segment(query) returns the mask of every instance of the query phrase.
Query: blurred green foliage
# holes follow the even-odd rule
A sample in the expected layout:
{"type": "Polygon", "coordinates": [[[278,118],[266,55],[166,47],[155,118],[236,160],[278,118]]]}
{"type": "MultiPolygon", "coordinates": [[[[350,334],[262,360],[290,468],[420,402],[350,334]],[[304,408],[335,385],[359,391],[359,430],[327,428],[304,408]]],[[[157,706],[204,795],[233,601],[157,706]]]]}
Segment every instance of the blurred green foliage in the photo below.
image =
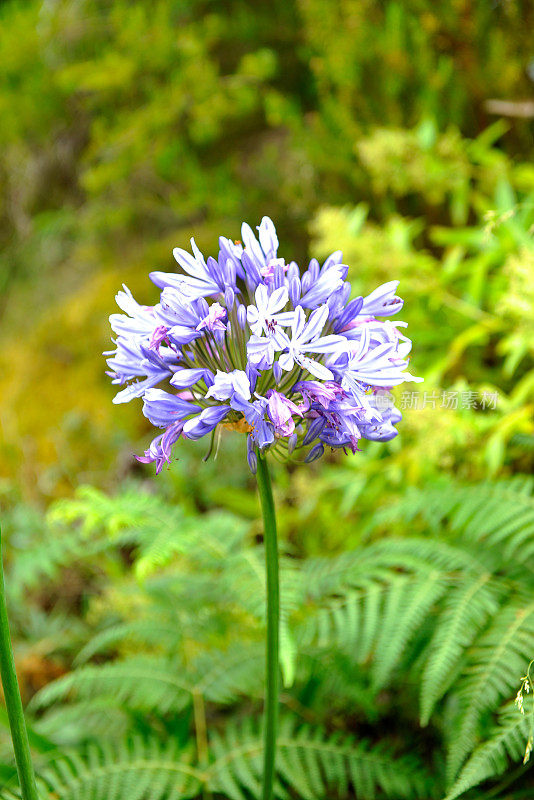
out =
{"type": "Polygon", "coordinates": [[[505,469],[528,472],[532,469],[532,448],[525,448],[526,441],[534,442],[534,351],[532,338],[534,258],[534,170],[530,164],[512,164],[492,142],[504,130],[499,122],[474,140],[464,140],[452,129],[440,135],[433,124],[424,121],[415,130],[381,129],[358,143],[359,151],[381,204],[381,224],[371,220],[367,203],[352,207],[323,207],[312,224],[312,251],[322,258],[337,244],[343,251],[355,292],[364,294],[370,282],[383,282],[394,276],[400,280],[400,294],[406,299],[402,316],[409,321],[409,334],[415,343],[414,362],[426,379],[417,404],[427,406],[407,414],[402,439],[392,444],[396,459],[412,480],[448,469],[468,479],[505,469]],[[434,208],[440,224],[398,212],[405,202],[415,213],[425,205],[434,208]],[[496,408],[483,410],[479,404],[484,392],[498,394],[496,408]],[[458,408],[447,407],[442,398],[443,391],[458,391],[458,408]],[[462,397],[471,392],[479,403],[462,409],[462,397]],[[434,428],[439,409],[439,432],[434,428]]]}
{"type": "Polygon", "coordinates": [[[446,426],[439,468],[456,463],[468,449],[475,474],[504,464],[504,444],[531,436],[525,404],[532,351],[527,300],[517,304],[522,282],[530,285],[533,170],[527,161],[533,137],[529,119],[491,125],[484,103],[493,97],[522,101],[530,92],[532,5],[519,1],[456,0],[439,10],[423,0],[371,2],[367,0],[267,2],[176,0],[120,2],[51,0],[4,3],[0,11],[0,60],[5,78],[0,89],[0,240],[2,444],[2,474],[22,495],[38,499],[69,493],[80,480],[105,484],[113,465],[120,476],[143,429],[138,410],[112,409],[100,354],[108,342],[107,314],[113,310],[112,293],[124,280],[146,301],[154,301],[145,276],[151,268],[172,268],[171,249],[194,233],[201,247],[213,251],[218,233],[237,236],[241,219],[254,223],[267,213],[276,221],[285,255],[305,259],[310,233],[308,222],[318,212],[311,229],[314,253],[343,246],[357,288],[367,292],[380,280],[400,276],[415,344],[416,369],[432,370],[431,379],[497,385],[504,394],[502,412],[481,455],[469,436],[486,437],[486,422],[477,415],[449,415],[463,443],[453,455],[456,435],[446,426]],[[503,375],[492,364],[505,358],[503,375]],[[347,204],[358,209],[352,219],[347,204]]]}

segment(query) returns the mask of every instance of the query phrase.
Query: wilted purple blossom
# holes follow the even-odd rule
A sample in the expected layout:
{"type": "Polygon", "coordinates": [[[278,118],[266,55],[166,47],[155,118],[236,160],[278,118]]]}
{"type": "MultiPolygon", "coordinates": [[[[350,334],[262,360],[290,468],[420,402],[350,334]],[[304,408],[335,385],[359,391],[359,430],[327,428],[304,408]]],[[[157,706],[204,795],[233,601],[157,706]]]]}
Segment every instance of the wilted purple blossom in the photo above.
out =
{"type": "Polygon", "coordinates": [[[392,316],[402,308],[402,300],[396,295],[397,281],[385,283],[366,297],[350,300],[350,287],[340,251],[332,254],[322,266],[314,258],[302,274],[294,261],[287,264],[278,254],[278,239],[271,219],[264,217],[258,229],[258,239],[247,224],[242,225],[242,244],[220,237],[218,258],[205,258],[192,239],[192,255],[178,247],[172,252],[182,271],[178,273],[153,272],[150,277],[161,291],[158,304],[148,307],[139,305],[126,287],[117,294],[117,302],[123,313],[110,315],[116,349],[106,354],[112,382],[123,387],[113,400],[116,404],[143,397],[145,416],[162,431],[138,460],[156,463],[156,472],[171,460],[172,448],[180,437],[198,439],[213,433],[219,424],[247,434],[247,459],[252,470],[257,465],[256,450],[274,449],[286,456],[303,451],[304,459],[311,462],[323,454],[325,446],[356,451],[360,440],[387,441],[395,436],[401,415],[393,405],[388,389],[405,381],[420,381],[406,371],[411,342],[400,330],[406,323],[379,319],[392,316]]]}

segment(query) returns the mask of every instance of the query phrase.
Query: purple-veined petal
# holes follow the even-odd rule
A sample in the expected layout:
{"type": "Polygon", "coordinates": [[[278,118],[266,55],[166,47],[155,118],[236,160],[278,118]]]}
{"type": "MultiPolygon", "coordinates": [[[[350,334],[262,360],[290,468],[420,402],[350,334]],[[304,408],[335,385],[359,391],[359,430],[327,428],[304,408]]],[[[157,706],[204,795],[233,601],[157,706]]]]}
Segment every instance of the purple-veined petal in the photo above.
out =
{"type": "Polygon", "coordinates": [[[157,372],[144,380],[133,382],[124,389],[118,392],[113,399],[113,404],[119,404],[129,402],[133,399],[140,399],[146,392],[146,391],[151,389],[167,377],[168,377],[168,373],[164,372],[157,372]]]}
{"type": "Polygon", "coordinates": [[[310,463],[322,457],[324,453],[324,445],[320,442],[313,447],[307,455],[305,459],[306,463],[310,463]]]}
{"type": "Polygon", "coordinates": [[[251,396],[250,382],[246,372],[239,370],[234,370],[228,373],[218,370],[215,375],[213,384],[206,393],[206,398],[212,397],[217,400],[232,400],[235,394],[245,400],[249,400],[251,396]]]}
{"type": "Polygon", "coordinates": [[[316,377],[322,380],[333,380],[334,378],[332,371],[322,364],[304,355],[299,355],[295,359],[300,366],[316,377]]]}
{"type": "Polygon", "coordinates": [[[329,311],[328,306],[323,305],[312,312],[303,330],[299,333],[298,337],[301,343],[303,344],[311,340],[318,338],[324,327],[328,319],[329,311]]]}
{"type": "Polygon", "coordinates": [[[286,371],[290,371],[294,368],[295,359],[291,353],[284,353],[279,357],[278,362],[281,368],[286,371]]]}
{"type": "Polygon", "coordinates": [[[211,432],[228,414],[231,410],[229,406],[219,405],[221,406],[214,406],[204,409],[199,415],[187,420],[183,428],[183,435],[189,439],[198,439],[211,432]]]}
{"type": "Polygon", "coordinates": [[[260,245],[266,258],[274,258],[278,252],[279,243],[274,224],[270,218],[264,215],[258,228],[260,245]]]}
{"type": "Polygon", "coordinates": [[[185,400],[178,396],[164,391],[160,389],[152,388],[145,392],[144,399],[143,414],[157,427],[167,427],[177,420],[182,419],[188,415],[197,413],[201,410],[199,406],[185,400]]]}
{"type": "Polygon", "coordinates": [[[181,389],[189,388],[197,383],[209,374],[213,377],[213,373],[206,369],[182,368],[177,371],[170,380],[170,384],[176,388],[181,389]]]}
{"type": "Polygon", "coordinates": [[[370,294],[364,298],[361,310],[361,315],[376,316],[389,316],[398,313],[403,306],[403,302],[395,293],[400,281],[391,281],[380,286],[370,294]]]}
{"type": "Polygon", "coordinates": [[[323,303],[325,303],[329,296],[341,288],[346,278],[348,269],[345,265],[336,264],[331,266],[327,269],[323,268],[319,277],[310,287],[301,299],[301,305],[306,308],[313,308],[323,303]]]}

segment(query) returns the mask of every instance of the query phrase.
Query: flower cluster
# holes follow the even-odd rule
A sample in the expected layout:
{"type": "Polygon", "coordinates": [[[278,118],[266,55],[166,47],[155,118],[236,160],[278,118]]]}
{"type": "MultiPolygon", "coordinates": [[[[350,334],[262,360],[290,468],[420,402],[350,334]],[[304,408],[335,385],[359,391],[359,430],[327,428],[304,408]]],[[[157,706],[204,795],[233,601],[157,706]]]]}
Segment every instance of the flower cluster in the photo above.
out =
{"type": "Polygon", "coordinates": [[[308,462],[322,456],[325,446],[357,451],[360,438],[385,442],[398,434],[394,426],[402,416],[388,399],[390,388],[408,380],[418,381],[406,371],[411,343],[399,330],[406,323],[383,320],[402,309],[402,301],[396,296],[397,280],[386,283],[367,296],[350,300],[350,284],[346,281],[348,269],[339,251],[329,256],[321,267],[315,258],[302,274],[295,262],[286,263],[278,254],[278,240],[273,222],[265,216],[258,228],[258,238],[247,224],[242,225],[242,243],[220,237],[218,258],[204,258],[192,238],[192,255],[179,247],[172,252],[183,273],[152,272],[150,278],[161,291],[159,302],[153,306],[139,306],[126,287],[115,298],[123,313],[110,316],[116,349],[105,354],[113,383],[124,386],[114,398],[115,404],[142,397],[144,415],[161,430],[139,461],[156,463],[157,472],[170,460],[172,447],[180,437],[198,440],[223,425],[247,434],[249,465],[255,470],[257,449],[269,449],[286,456],[303,447],[308,462]]]}

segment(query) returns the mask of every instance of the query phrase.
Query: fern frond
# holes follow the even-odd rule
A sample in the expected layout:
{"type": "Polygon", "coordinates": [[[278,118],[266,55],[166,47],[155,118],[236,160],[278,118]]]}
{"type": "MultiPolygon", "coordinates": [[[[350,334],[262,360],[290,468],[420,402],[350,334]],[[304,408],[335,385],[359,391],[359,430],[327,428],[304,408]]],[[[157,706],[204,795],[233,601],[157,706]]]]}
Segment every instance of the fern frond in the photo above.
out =
{"type": "MultiPolygon", "coordinates": [[[[396,508],[402,537],[381,539],[339,556],[298,561],[282,554],[281,662],[287,686],[295,681],[296,691],[284,693],[285,704],[310,726],[282,716],[276,797],[318,800],[331,797],[442,797],[440,778],[431,787],[418,759],[396,758],[386,747],[363,744],[346,733],[329,734],[320,724],[355,727],[361,716],[387,730],[391,713],[403,725],[413,725],[413,694],[375,693],[394,679],[411,686],[420,679],[421,720],[424,725],[436,713],[432,748],[441,736],[449,743],[448,772],[451,800],[504,770],[509,758],[517,759],[524,751],[523,717],[503,714],[499,730],[486,737],[495,708],[509,699],[534,652],[534,608],[529,554],[534,552],[533,481],[524,479],[472,487],[451,484],[410,493],[409,508],[396,508]],[[426,518],[425,531],[444,529],[447,540],[412,535],[426,518]]],[[[261,697],[265,659],[260,639],[265,620],[265,568],[263,548],[246,541],[249,524],[228,514],[197,517],[134,489],[112,498],[90,492],[56,510],[56,516],[73,527],[64,529],[81,553],[85,544],[114,558],[118,544],[133,544],[141,582],[124,578],[95,603],[90,619],[105,627],[82,649],[78,664],[100,653],[119,653],[120,661],[82,666],[38,692],[32,708],[42,710],[35,728],[68,751],[41,768],[51,770],[47,793],[68,800],[169,800],[209,793],[232,800],[253,800],[261,795],[262,735],[242,696],[261,697]],[[192,722],[199,727],[200,767],[178,750],[168,753],[156,738],[137,740],[138,758],[116,740],[154,729],[180,741],[192,733],[192,722]],[[206,753],[202,703],[207,702],[210,734],[206,753]],[[163,764],[160,788],[153,763],[163,764]],[[164,782],[175,768],[182,777],[164,782]],[[223,649],[232,638],[241,644],[223,649]]],[[[420,735],[410,728],[409,747],[420,735]]]]}
{"type": "MultiPolygon", "coordinates": [[[[282,718],[278,737],[277,780],[275,794],[277,798],[287,798],[290,792],[305,800],[323,800],[334,792],[340,796],[345,796],[350,785],[361,800],[370,800],[381,792],[385,797],[397,800],[427,796],[429,781],[420,762],[412,756],[397,756],[383,744],[373,746],[340,733],[328,735],[320,727],[298,724],[290,718],[282,718]]],[[[249,795],[253,798],[261,797],[262,749],[261,731],[249,719],[240,725],[230,724],[222,734],[213,734],[210,743],[215,760],[205,771],[204,778],[208,790],[221,793],[232,800],[244,800],[249,795]]]]}
{"type": "Polygon", "coordinates": [[[373,687],[375,691],[382,687],[388,680],[404,649],[423,622],[432,607],[441,597],[447,587],[447,582],[442,573],[436,572],[416,582],[406,578],[395,579],[385,597],[380,621],[378,638],[376,643],[373,673],[373,687]]]}
{"type": "Polygon", "coordinates": [[[156,711],[161,714],[178,713],[188,706],[193,695],[202,695],[206,700],[222,704],[232,703],[245,693],[257,695],[262,684],[264,666],[262,647],[255,645],[247,647],[243,645],[232,650],[216,652],[209,651],[200,655],[189,669],[180,661],[155,655],[134,657],[101,665],[89,665],[76,670],[45,686],[33,699],[31,704],[34,709],[44,708],[60,701],[113,698],[117,704],[145,711],[156,711]]]}
{"type": "MultiPolygon", "coordinates": [[[[136,529],[146,520],[159,520],[165,507],[157,496],[133,486],[126,488],[119,495],[111,496],[91,486],[78,487],[74,498],[58,500],[51,507],[47,516],[50,524],[78,524],[87,538],[102,530],[113,536],[125,529],[136,529]]],[[[179,520],[183,515],[182,510],[175,506],[173,510],[179,520]]]]}
{"type": "Polygon", "coordinates": [[[136,573],[142,580],[157,570],[166,567],[178,555],[185,555],[201,563],[202,567],[217,569],[220,565],[221,559],[227,558],[229,554],[243,539],[249,524],[242,519],[227,512],[219,511],[206,514],[202,517],[194,516],[184,516],[177,525],[172,510],[169,516],[159,520],[157,530],[152,534],[144,529],[138,537],[140,548],[140,554],[135,567],[136,573]]]}
{"type": "Polygon", "coordinates": [[[342,721],[347,714],[364,715],[367,720],[377,721],[384,709],[377,704],[376,698],[369,690],[369,678],[367,666],[355,664],[354,658],[338,651],[327,653],[323,651],[301,652],[299,656],[297,678],[297,686],[312,687],[313,693],[308,700],[305,708],[295,703],[295,698],[282,693],[281,700],[310,722],[310,707],[314,717],[331,721],[335,718],[342,721]]]}
{"type": "MultiPolygon", "coordinates": [[[[257,547],[235,553],[228,561],[221,579],[227,597],[231,597],[235,603],[258,620],[265,620],[265,556],[263,547],[257,547]]],[[[286,620],[290,614],[302,606],[306,593],[306,583],[302,573],[300,564],[282,554],[279,559],[280,581],[281,616],[286,620]]]]}
{"type": "Polygon", "coordinates": [[[131,725],[131,715],[125,706],[121,706],[115,702],[114,698],[104,697],[94,697],[90,699],[65,705],[54,706],[50,709],[34,723],[34,727],[37,732],[52,740],[57,747],[67,747],[76,746],[91,739],[101,740],[105,739],[117,741],[127,736],[131,725]]]}
{"type": "Polygon", "coordinates": [[[435,620],[435,631],[427,648],[425,665],[422,677],[420,699],[422,726],[427,725],[435,705],[448,689],[455,670],[465,650],[479,634],[490,615],[495,614],[498,608],[499,587],[492,581],[492,574],[486,573],[479,575],[468,573],[466,579],[456,586],[452,586],[444,601],[443,610],[435,620]]]}
{"type": "Polygon", "coordinates": [[[426,575],[399,575],[397,571],[390,570],[387,583],[370,582],[359,590],[349,590],[342,596],[330,601],[305,620],[301,634],[303,644],[316,646],[320,648],[337,648],[343,653],[350,654],[359,663],[364,663],[374,652],[373,683],[376,690],[386,683],[405,646],[412,638],[427,616],[431,607],[436,603],[446,590],[448,583],[447,575],[436,571],[426,575]]]}
{"type": "Polygon", "coordinates": [[[72,529],[52,530],[34,509],[19,508],[4,516],[3,527],[9,538],[8,568],[10,578],[7,585],[7,590],[12,602],[23,604],[23,609],[27,608],[27,598],[28,592],[42,587],[44,582],[53,582],[57,581],[64,567],[85,560],[86,563],[103,549],[101,542],[93,541],[81,543],[78,531],[72,529]]]}
{"type": "Polygon", "coordinates": [[[156,619],[148,618],[118,624],[97,633],[80,651],[73,662],[75,666],[86,663],[97,654],[104,652],[121,644],[142,645],[146,648],[152,648],[161,647],[163,643],[168,651],[173,652],[181,640],[181,634],[176,625],[158,623],[156,619]]]}
{"type": "Polygon", "coordinates": [[[361,587],[373,582],[379,582],[384,576],[389,574],[389,565],[382,562],[380,558],[369,547],[331,557],[317,557],[307,560],[301,565],[307,596],[310,600],[318,601],[329,596],[344,592],[349,588],[361,587]]]}
{"type": "Polygon", "coordinates": [[[410,490],[403,500],[388,510],[375,515],[374,525],[383,525],[398,519],[408,522],[420,515],[435,531],[441,526],[446,525],[469,541],[482,542],[487,546],[499,548],[499,558],[526,564],[534,554],[534,482],[529,476],[517,476],[509,480],[497,482],[489,482],[465,486],[451,481],[441,482],[430,488],[410,490]]]}
{"type": "Polygon", "coordinates": [[[377,542],[360,549],[331,558],[313,558],[303,563],[302,567],[308,598],[318,600],[332,594],[343,592],[349,587],[355,588],[367,585],[371,581],[388,580],[392,570],[400,570],[404,573],[431,574],[437,569],[446,572],[469,569],[483,572],[486,568],[474,555],[465,548],[453,546],[443,541],[413,537],[404,539],[389,539],[377,542]]]}
{"type": "Polygon", "coordinates": [[[358,652],[355,661],[362,662],[368,658],[375,640],[380,618],[380,610],[387,587],[382,583],[369,582],[367,586],[359,590],[346,590],[343,596],[330,600],[314,611],[304,620],[299,632],[299,638],[303,647],[314,646],[324,650],[335,648],[345,654],[358,652]]]}
{"type": "Polygon", "coordinates": [[[134,544],[140,549],[135,568],[139,576],[144,578],[158,568],[165,566],[178,555],[203,554],[207,562],[217,563],[242,540],[249,526],[243,519],[226,512],[213,512],[202,517],[190,515],[179,505],[163,503],[159,497],[140,490],[135,486],[127,488],[115,496],[110,496],[92,487],[85,486],[78,489],[75,498],[57,501],[49,510],[48,519],[50,525],[78,526],[81,540],[94,541],[100,533],[104,538],[117,544],[123,543],[134,544]]]}
{"type": "Polygon", "coordinates": [[[427,539],[420,537],[393,538],[377,542],[369,546],[369,550],[374,560],[386,567],[419,573],[430,573],[436,570],[448,572],[471,570],[478,572],[486,571],[484,563],[480,560],[477,553],[462,545],[454,545],[438,539],[427,539]]]}
{"type": "MultiPolygon", "coordinates": [[[[193,765],[190,752],[181,750],[174,742],[163,744],[156,738],[135,738],[120,744],[92,744],[60,755],[55,752],[45,761],[38,762],[37,771],[40,794],[44,798],[55,797],[59,800],[182,800],[198,797],[202,790],[220,794],[230,800],[255,800],[261,798],[261,779],[263,767],[263,740],[261,726],[250,718],[239,723],[231,722],[220,732],[213,732],[210,738],[210,764],[201,769],[193,765]]],[[[296,795],[303,800],[322,800],[332,792],[344,797],[351,786],[360,800],[373,800],[377,794],[395,800],[427,797],[430,780],[418,759],[411,755],[397,755],[384,744],[373,745],[344,734],[328,734],[318,726],[300,725],[292,718],[282,718],[280,723],[275,797],[281,800],[296,795]]],[[[11,800],[18,795],[5,787],[0,793],[0,800],[11,800]]]]}
{"type": "Polygon", "coordinates": [[[198,794],[199,782],[197,770],[191,766],[191,755],[179,749],[173,741],[163,744],[154,738],[147,740],[136,738],[118,745],[92,743],[81,751],[73,751],[67,754],[53,757],[48,764],[38,765],[37,774],[40,794],[44,798],[56,797],[60,800],[183,800],[194,797],[198,794]]]}
{"type": "Polygon", "coordinates": [[[183,663],[154,656],[140,656],[122,661],[104,664],[86,666],[74,671],[47,685],[34,696],[31,703],[31,708],[38,709],[69,699],[88,700],[92,698],[115,698],[117,704],[121,704],[147,711],[156,709],[162,713],[180,712],[189,704],[194,683],[185,676],[183,663]]]}
{"type": "Polygon", "coordinates": [[[489,736],[487,740],[475,750],[461,771],[456,781],[444,800],[454,800],[467,791],[481,782],[502,774],[507,768],[511,762],[516,763],[523,758],[527,741],[530,731],[532,707],[532,700],[525,704],[525,716],[520,714],[517,707],[514,703],[508,705],[501,711],[499,723],[489,736]]]}
{"type": "Polygon", "coordinates": [[[460,710],[452,731],[447,764],[447,777],[450,785],[454,781],[461,766],[476,744],[479,724],[484,713],[497,706],[514,688],[534,650],[534,602],[525,607],[512,605],[504,606],[493,621],[491,626],[471,649],[464,671],[464,675],[460,680],[456,694],[460,706],[460,710]]]}
{"type": "Polygon", "coordinates": [[[261,696],[263,692],[263,685],[265,664],[264,648],[262,644],[253,643],[246,646],[242,644],[224,652],[217,652],[209,651],[201,655],[195,662],[195,672],[197,676],[192,689],[195,694],[202,694],[207,701],[228,704],[233,702],[244,695],[253,696],[261,696]]]}

